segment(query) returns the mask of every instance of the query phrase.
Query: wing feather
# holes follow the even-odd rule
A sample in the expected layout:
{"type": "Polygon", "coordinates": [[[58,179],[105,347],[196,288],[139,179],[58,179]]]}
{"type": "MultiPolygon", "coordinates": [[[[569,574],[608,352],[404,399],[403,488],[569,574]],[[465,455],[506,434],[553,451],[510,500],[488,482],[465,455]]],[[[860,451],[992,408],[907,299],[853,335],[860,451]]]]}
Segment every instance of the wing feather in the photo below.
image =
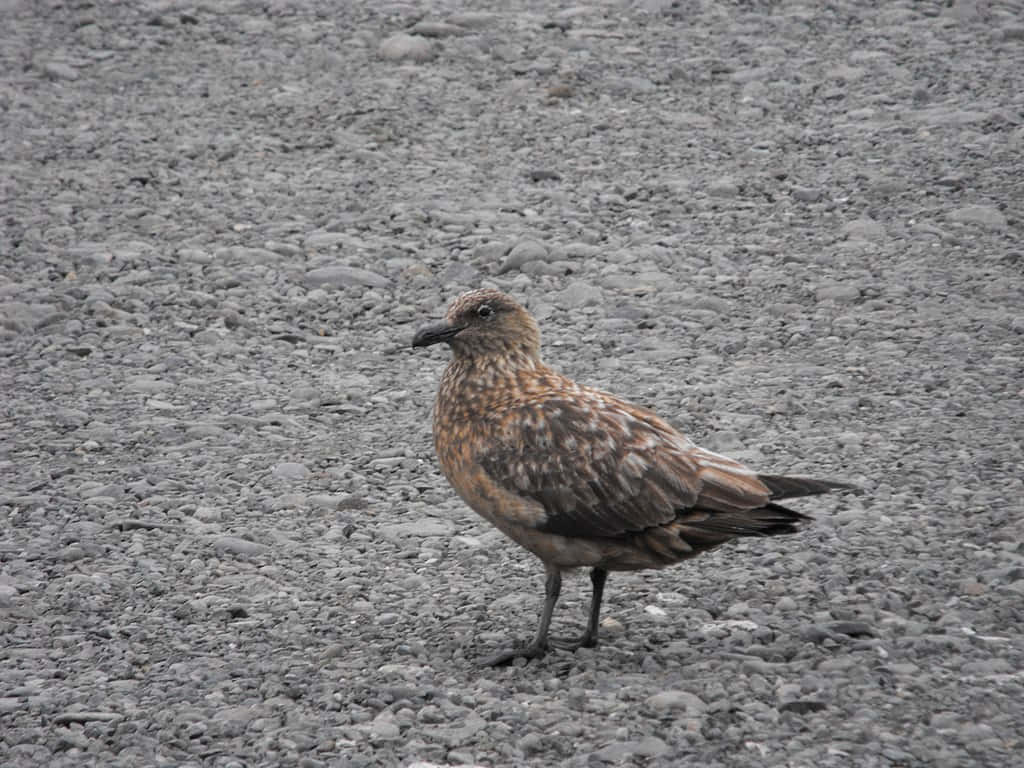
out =
{"type": "Polygon", "coordinates": [[[701,449],[654,414],[606,394],[580,388],[571,395],[554,393],[507,405],[489,417],[490,434],[476,458],[481,467],[497,483],[541,504],[547,516],[536,527],[547,532],[579,537],[617,537],[672,523],[682,512],[696,508],[715,513],[736,513],[764,506],[771,494],[754,472],[735,461],[701,449]]]}

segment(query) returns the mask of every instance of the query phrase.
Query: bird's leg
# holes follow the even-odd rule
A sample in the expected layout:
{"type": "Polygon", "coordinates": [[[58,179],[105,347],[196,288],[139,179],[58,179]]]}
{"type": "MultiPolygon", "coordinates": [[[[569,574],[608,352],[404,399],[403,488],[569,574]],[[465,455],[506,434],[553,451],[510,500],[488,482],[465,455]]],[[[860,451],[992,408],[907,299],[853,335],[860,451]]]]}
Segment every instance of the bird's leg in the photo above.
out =
{"type": "Polygon", "coordinates": [[[593,589],[587,628],[583,635],[577,641],[550,641],[551,645],[560,649],[569,650],[575,650],[581,647],[591,648],[596,646],[598,642],[599,623],[600,611],[604,588],[608,575],[608,571],[601,568],[594,567],[590,574],[593,589]]]}
{"type": "Polygon", "coordinates": [[[580,647],[593,647],[597,645],[598,639],[600,610],[603,597],[604,588],[609,572],[600,568],[593,568],[590,574],[593,590],[587,629],[580,639],[580,647]]]}
{"type": "Polygon", "coordinates": [[[530,659],[543,657],[546,653],[548,648],[548,641],[547,636],[554,609],[560,593],[562,577],[560,569],[555,566],[545,564],[546,573],[545,592],[545,600],[537,632],[533,642],[525,647],[503,651],[493,655],[484,660],[483,665],[488,666],[501,666],[509,663],[518,658],[530,659]]]}

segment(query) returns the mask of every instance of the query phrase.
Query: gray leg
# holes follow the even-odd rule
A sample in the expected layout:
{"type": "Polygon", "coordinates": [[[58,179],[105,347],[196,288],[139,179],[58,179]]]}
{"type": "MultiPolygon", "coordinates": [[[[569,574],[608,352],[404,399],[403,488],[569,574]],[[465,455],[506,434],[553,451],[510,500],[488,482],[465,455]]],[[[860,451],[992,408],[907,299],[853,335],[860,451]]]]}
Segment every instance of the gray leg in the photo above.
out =
{"type": "Polygon", "coordinates": [[[547,637],[555,605],[559,597],[562,579],[560,570],[556,567],[545,564],[546,573],[545,592],[545,600],[536,636],[531,644],[525,647],[503,651],[489,657],[482,662],[484,666],[499,666],[507,664],[518,658],[530,659],[543,657],[547,653],[548,645],[547,637]]]}
{"type": "Polygon", "coordinates": [[[580,642],[581,647],[593,647],[597,645],[598,639],[600,610],[603,597],[604,588],[608,575],[608,571],[595,567],[591,572],[591,579],[593,588],[592,599],[587,629],[580,642]]]}
{"type": "Polygon", "coordinates": [[[600,611],[605,583],[609,572],[600,568],[593,568],[590,575],[593,589],[587,628],[585,632],[578,640],[570,642],[552,640],[550,644],[555,647],[567,650],[575,650],[580,647],[595,647],[598,642],[600,611]]]}

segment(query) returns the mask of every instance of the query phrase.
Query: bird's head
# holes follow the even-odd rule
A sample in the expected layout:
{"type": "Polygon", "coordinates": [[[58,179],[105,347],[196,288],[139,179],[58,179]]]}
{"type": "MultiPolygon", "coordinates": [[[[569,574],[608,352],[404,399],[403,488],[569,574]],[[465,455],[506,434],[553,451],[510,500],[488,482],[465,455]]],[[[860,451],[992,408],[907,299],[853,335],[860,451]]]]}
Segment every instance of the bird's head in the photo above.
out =
{"type": "Polygon", "coordinates": [[[463,294],[454,300],[449,307],[443,322],[422,327],[413,337],[412,347],[424,347],[443,342],[449,344],[457,358],[510,357],[525,356],[532,360],[539,360],[540,335],[537,323],[527,310],[508,295],[493,289],[480,289],[463,294]]]}

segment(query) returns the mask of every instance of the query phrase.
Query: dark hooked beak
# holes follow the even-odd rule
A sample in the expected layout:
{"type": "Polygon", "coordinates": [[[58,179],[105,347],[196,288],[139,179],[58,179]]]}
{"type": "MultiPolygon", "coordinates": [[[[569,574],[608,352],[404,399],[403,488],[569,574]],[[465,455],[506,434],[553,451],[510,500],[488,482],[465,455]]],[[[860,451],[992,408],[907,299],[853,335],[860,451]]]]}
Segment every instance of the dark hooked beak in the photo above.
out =
{"type": "Polygon", "coordinates": [[[449,325],[448,323],[442,322],[420,328],[416,333],[412,342],[412,347],[424,347],[443,342],[447,342],[464,329],[462,327],[449,325]]]}

